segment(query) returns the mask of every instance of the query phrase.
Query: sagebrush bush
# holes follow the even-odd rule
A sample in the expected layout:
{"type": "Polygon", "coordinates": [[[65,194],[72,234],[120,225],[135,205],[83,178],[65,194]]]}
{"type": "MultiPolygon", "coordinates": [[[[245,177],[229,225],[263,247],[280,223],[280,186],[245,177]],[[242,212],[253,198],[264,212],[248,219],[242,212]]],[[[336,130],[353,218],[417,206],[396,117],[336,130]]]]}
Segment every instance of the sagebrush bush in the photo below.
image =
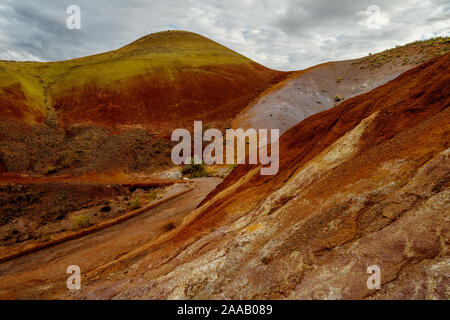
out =
{"type": "Polygon", "coordinates": [[[192,159],[191,163],[186,164],[182,167],[181,172],[184,175],[189,175],[190,178],[194,178],[207,177],[209,176],[209,174],[206,170],[205,166],[203,163],[199,164],[193,164],[194,160],[192,159]]]}
{"type": "Polygon", "coordinates": [[[36,239],[41,242],[46,242],[50,240],[51,240],[51,236],[47,233],[45,231],[39,230],[35,235],[35,239],[36,239]]]}
{"type": "Polygon", "coordinates": [[[162,192],[161,189],[157,188],[158,189],[153,189],[149,190],[146,194],[146,198],[150,201],[153,201],[159,198],[162,192]]]}
{"type": "Polygon", "coordinates": [[[91,226],[90,218],[83,215],[76,215],[71,218],[72,223],[73,227],[78,228],[85,228],[91,226]]]}
{"type": "Polygon", "coordinates": [[[48,176],[56,173],[57,172],[57,168],[53,166],[47,166],[44,170],[44,175],[48,176]]]}
{"type": "Polygon", "coordinates": [[[136,210],[136,209],[140,208],[140,198],[138,197],[133,201],[129,202],[129,209],[132,210],[136,210]]]}

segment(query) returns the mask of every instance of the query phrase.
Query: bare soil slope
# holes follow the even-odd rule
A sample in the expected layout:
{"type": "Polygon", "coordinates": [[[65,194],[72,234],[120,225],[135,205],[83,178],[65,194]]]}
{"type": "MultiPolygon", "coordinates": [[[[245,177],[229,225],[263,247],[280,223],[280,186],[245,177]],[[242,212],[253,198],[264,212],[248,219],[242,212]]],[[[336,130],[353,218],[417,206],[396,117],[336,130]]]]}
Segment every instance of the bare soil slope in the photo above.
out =
{"type": "Polygon", "coordinates": [[[367,93],[348,100],[334,108],[311,116],[281,136],[279,174],[271,177],[259,176],[259,167],[241,165],[204,201],[202,206],[188,215],[181,226],[165,236],[144,245],[120,259],[86,275],[83,281],[86,285],[77,297],[128,298],[138,299],[211,298],[250,299],[261,298],[290,299],[389,298],[433,298],[448,299],[449,245],[449,208],[450,53],[406,72],[396,79],[367,93]],[[382,289],[377,292],[366,287],[367,269],[371,264],[381,267],[382,289]]]}
{"type": "MultiPolygon", "coordinates": [[[[66,268],[70,265],[76,264],[81,268],[82,273],[86,273],[113,260],[143,244],[168,232],[168,225],[175,227],[179,225],[184,217],[192,211],[205,196],[209,192],[214,189],[222,179],[216,178],[196,179],[196,186],[195,190],[163,204],[122,223],[75,240],[70,241],[0,264],[0,299],[27,299],[50,298],[58,299],[62,297],[61,292],[66,291],[66,268]]],[[[97,298],[101,298],[104,293],[97,292],[97,298]]]]}
{"type": "Polygon", "coordinates": [[[437,38],[429,40],[417,42],[387,50],[383,52],[358,59],[343,61],[329,62],[292,74],[288,80],[278,85],[252,103],[235,118],[232,124],[233,128],[274,128],[279,129],[281,134],[313,114],[329,109],[350,98],[367,92],[395,78],[402,73],[428,60],[444,54],[450,50],[450,38],[437,38]]]}
{"type": "Polygon", "coordinates": [[[149,167],[158,168],[169,162],[170,145],[163,140],[176,128],[192,128],[194,120],[202,120],[205,124],[224,129],[234,117],[264,90],[286,77],[289,73],[270,70],[200,35],[179,31],[169,31],[149,35],[115,51],[72,60],[48,63],[0,61],[0,171],[45,173],[45,171],[81,171],[128,170],[141,171],[149,167]]]}

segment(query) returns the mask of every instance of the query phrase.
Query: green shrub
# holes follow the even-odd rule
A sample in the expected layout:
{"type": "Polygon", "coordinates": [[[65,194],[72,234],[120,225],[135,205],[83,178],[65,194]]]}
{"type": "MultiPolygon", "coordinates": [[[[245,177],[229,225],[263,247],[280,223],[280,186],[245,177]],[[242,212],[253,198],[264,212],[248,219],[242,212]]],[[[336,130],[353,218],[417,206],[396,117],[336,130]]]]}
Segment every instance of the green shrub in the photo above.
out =
{"type": "Polygon", "coordinates": [[[57,172],[57,168],[53,166],[47,166],[44,170],[44,175],[48,176],[53,174],[57,172]]]}
{"type": "Polygon", "coordinates": [[[334,99],[335,103],[337,103],[343,100],[344,100],[344,98],[338,95],[336,95],[334,99]]]}
{"type": "Polygon", "coordinates": [[[184,175],[189,175],[190,178],[195,178],[206,177],[210,176],[208,172],[207,172],[204,164],[203,163],[199,164],[194,164],[194,162],[193,158],[190,162],[192,163],[185,164],[183,168],[182,166],[181,173],[184,175]]]}
{"type": "Polygon", "coordinates": [[[35,234],[35,238],[39,241],[42,242],[46,242],[50,240],[51,240],[51,236],[45,232],[41,230],[40,230],[35,234]]]}
{"type": "Polygon", "coordinates": [[[162,193],[161,189],[157,188],[158,189],[153,189],[149,190],[146,194],[146,198],[150,201],[153,201],[159,198],[162,193]]]}
{"type": "Polygon", "coordinates": [[[133,201],[129,202],[129,209],[131,210],[135,210],[139,208],[140,208],[140,198],[138,197],[133,201]]]}
{"type": "Polygon", "coordinates": [[[195,178],[208,177],[211,175],[208,172],[203,169],[202,170],[198,170],[194,171],[190,174],[190,178],[195,178]]]}
{"type": "Polygon", "coordinates": [[[73,228],[85,228],[91,226],[90,218],[83,215],[76,215],[71,218],[73,228]]]}

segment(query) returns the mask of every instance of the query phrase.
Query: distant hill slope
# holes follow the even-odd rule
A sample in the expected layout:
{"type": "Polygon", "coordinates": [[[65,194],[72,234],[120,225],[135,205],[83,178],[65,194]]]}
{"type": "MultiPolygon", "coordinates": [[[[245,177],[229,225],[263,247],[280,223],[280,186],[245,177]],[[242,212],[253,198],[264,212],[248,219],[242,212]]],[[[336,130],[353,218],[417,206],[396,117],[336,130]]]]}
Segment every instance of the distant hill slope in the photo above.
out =
{"type": "Polygon", "coordinates": [[[170,144],[165,140],[175,128],[192,128],[194,120],[203,120],[205,126],[209,125],[222,129],[230,125],[232,119],[264,90],[287,77],[290,73],[271,70],[215,42],[197,34],[181,31],[167,31],[146,36],[118,50],[77,59],[49,63],[0,61],[0,168],[9,172],[62,173],[113,170],[141,170],[170,164],[170,144]]]}
{"type": "Polygon", "coordinates": [[[428,60],[446,53],[450,51],[450,38],[437,38],[428,40],[416,42],[384,51],[380,53],[357,59],[324,63],[291,75],[290,79],[272,88],[268,94],[264,94],[239,114],[232,123],[233,128],[277,128],[283,133],[308,117],[314,114],[331,108],[345,100],[369,91],[393,79],[402,73],[428,60]]]}
{"type": "Polygon", "coordinates": [[[215,42],[194,33],[178,31],[169,31],[149,35],[115,51],[72,60],[48,63],[26,63],[0,62],[0,102],[2,106],[0,113],[2,119],[24,120],[29,123],[42,123],[46,120],[50,124],[68,127],[74,123],[85,122],[111,127],[123,125],[140,125],[158,131],[170,131],[178,126],[185,127],[191,125],[193,120],[215,121],[220,122],[228,121],[261,92],[287,75],[286,73],[270,70],[237,53],[230,50],[215,42]]]}
{"type": "Polygon", "coordinates": [[[397,78],[367,93],[348,100],[338,106],[310,117],[286,132],[280,139],[280,170],[276,176],[261,176],[258,165],[239,165],[204,202],[202,206],[186,217],[182,225],[167,235],[149,244],[91,277],[80,296],[93,296],[107,292],[108,298],[159,299],[387,299],[448,299],[447,281],[449,264],[449,194],[450,164],[449,159],[450,107],[450,53],[407,71],[397,78]],[[367,267],[378,265],[381,271],[381,291],[367,289],[367,267]],[[118,284],[111,290],[111,282],[118,284]]]}

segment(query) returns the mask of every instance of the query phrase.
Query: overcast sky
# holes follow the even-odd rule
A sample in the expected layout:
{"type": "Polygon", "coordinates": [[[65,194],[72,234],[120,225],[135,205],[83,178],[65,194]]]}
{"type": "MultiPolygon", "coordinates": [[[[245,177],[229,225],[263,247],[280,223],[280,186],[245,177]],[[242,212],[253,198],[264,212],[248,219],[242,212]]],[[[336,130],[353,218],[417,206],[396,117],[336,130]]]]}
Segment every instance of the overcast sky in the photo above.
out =
{"type": "Polygon", "coordinates": [[[188,30],[208,37],[258,62],[275,69],[288,70],[302,69],[325,61],[355,58],[417,40],[438,36],[450,36],[450,0],[403,0],[399,1],[383,0],[339,0],[334,1],[304,0],[131,0],[124,1],[114,0],[0,0],[0,59],[52,61],[79,57],[116,49],[150,33],[172,29],[188,30]],[[65,12],[69,5],[78,5],[81,10],[81,30],[69,30],[65,24],[69,15],[65,12]]]}

